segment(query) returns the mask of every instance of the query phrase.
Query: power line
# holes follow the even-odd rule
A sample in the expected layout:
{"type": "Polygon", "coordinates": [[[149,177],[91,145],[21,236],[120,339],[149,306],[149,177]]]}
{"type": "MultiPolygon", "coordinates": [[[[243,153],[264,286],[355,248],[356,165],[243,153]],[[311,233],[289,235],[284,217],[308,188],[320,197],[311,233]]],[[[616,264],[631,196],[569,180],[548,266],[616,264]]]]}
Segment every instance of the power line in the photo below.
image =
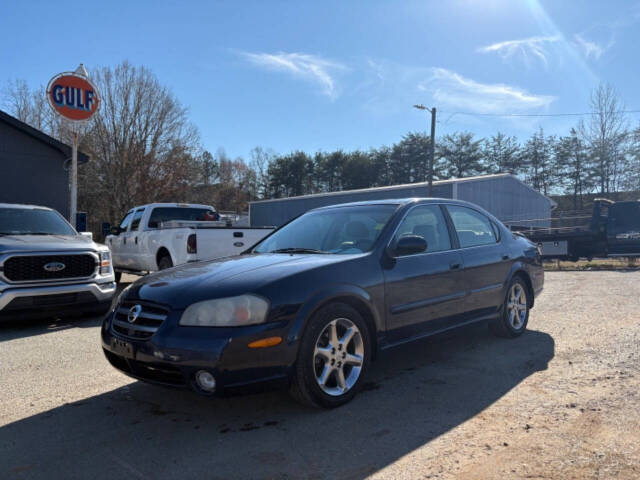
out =
{"type": "MultiPolygon", "coordinates": [[[[575,116],[598,115],[599,112],[564,113],[536,114],[507,113],[503,114],[497,113],[483,113],[467,112],[458,111],[454,112],[441,112],[450,114],[449,119],[455,115],[479,116],[502,117],[552,117],[575,116]]],[[[626,114],[633,113],[640,113],[640,110],[619,110],[621,111],[609,112],[606,113],[626,114]]]]}

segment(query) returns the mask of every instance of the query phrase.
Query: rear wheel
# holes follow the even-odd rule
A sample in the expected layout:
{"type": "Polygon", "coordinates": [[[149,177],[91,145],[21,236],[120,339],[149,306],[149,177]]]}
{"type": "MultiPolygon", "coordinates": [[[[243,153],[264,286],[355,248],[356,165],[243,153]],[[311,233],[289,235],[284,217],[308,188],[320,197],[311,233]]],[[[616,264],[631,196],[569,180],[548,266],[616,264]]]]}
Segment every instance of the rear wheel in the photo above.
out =
{"type": "Polygon", "coordinates": [[[158,266],[159,270],[163,270],[169,268],[171,268],[173,265],[171,258],[166,255],[161,257],[158,261],[158,266]]]}
{"type": "Polygon", "coordinates": [[[371,351],[370,333],[366,323],[359,313],[349,305],[337,303],[322,308],[311,318],[301,341],[292,388],[292,396],[305,405],[328,408],[334,408],[350,401],[361,387],[370,363],[371,351]]]}
{"type": "Polygon", "coordinates": [[[490,328],[494,334],[502,337],[513,338],[520,336],[525,330],[528,322],[529,314],[529,310],[528,289],[524,281],[520,276],[514,277],[509,285],[503,307],[501,317],[495,320],[490,323],[490,328]]]}

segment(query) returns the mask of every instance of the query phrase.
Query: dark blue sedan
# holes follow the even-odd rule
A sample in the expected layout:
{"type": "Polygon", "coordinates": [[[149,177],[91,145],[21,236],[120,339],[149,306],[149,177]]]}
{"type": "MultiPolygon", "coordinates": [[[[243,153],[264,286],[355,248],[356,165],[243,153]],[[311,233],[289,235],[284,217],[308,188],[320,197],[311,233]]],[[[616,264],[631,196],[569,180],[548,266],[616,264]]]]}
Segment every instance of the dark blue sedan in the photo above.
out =
{"type": "Polygon", "coordinates": [[[334,408],[350,400],[361,388],[372,360],[382,350],[474,322],[487,322],[493,332],[502,337],[516,337],[524,333],[534,298],[543,288],[544,276],[538,248],[525,238],[514,234],[489,213],[471,203],[441,199],[400,199],[347,204],[315,209],[289,222],[240,256],[184,265],[144,277],[123,291],[113,312],[106,319],[101,330],[104,353],[113,366],[135,378],[162,385],[188,387],[204,394],[220,394],[255,386],[284,385],[303,403],[334,408]]]}

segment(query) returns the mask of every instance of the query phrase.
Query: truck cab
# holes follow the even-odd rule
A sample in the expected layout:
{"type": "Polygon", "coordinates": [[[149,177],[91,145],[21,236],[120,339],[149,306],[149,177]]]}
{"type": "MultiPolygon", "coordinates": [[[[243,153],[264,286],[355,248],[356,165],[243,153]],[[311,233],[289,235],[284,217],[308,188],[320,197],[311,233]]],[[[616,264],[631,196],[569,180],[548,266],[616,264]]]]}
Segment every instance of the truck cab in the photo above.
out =
{"type": "Polygon", "coordinates": [[[640,201],[626,201],[624,202],[617,202],[609,206],[606,231],[608,251],[609,256],[636,256],[640,255],[640,201]]]}

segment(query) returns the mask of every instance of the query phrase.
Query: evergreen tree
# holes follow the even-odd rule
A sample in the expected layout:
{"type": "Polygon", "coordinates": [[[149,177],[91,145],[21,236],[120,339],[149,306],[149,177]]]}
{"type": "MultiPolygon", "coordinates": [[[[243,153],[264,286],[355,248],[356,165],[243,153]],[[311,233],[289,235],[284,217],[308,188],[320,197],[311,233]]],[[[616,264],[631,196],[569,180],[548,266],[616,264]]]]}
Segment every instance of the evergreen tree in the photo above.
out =
{"type": "Polygon", "coordinates": [[[438,146],[441,167],[448,178],[459,178],[476,175],[483,172],[483,168],[482,161],[483,155],[481,147],[483,140],[473,140],[473,133],[465,132],[444,136],[436,145],[438,146]]]}
{"type": "Polygon", "coordinates": [[[572,128],[569,136],[559,138],[555,145],[554,151],[555,155],[555,162],[559,173],[560,183],[564,188],[565,193],[572,195],[573,210],[584,209],[583,194],[591,189],[588,151],[585,144],[578,134],[575,128],[572,128]]]}
{"type": "Polygon", "coordinates": [[[484,165],[486,172],[497,173],[506,173],[517,174],[521,172],[522,168],[520,150],[520,146],[515,136],[509,137],[500,132],[485,141],[483,148],[484,165]]]}

